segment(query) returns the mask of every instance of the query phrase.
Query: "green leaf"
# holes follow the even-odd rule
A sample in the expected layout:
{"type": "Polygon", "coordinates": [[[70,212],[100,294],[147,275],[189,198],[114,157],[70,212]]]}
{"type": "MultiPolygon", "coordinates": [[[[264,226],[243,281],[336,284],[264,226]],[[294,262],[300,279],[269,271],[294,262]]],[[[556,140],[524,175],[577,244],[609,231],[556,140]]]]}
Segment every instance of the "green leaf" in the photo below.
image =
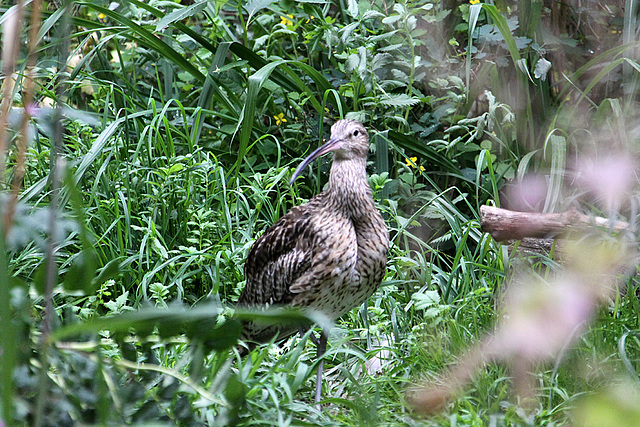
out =
{"type": "Polygon", "coordinates": [[[261,10],[270,6],[276,0],[250,0],[244,4],[243,7],[248,14],[247,25],[250,23],[255,13],[261,10]]]}
{"type": "Polygon", "coordinates": [[[556,212],[561,197],[565,171],[567,143],[565,137],[556,135],[551,133],[545,142],[545,152],[550,142],[551,150],[551,166],[549,184],[543,212],[556,212]]]}
{"type": "Polygon", "coordinates": [[[358,18],[359,13],[358,2],[355,0],[348,0],[347,2],[348,8],[348,12],[351,17],[355,19],[358,18]]]}
{"type": "Polygon", "coordinates": [[[121,258],[117,258],[112,260],[105,265],[102,269],[97,277],[95,277],[93,285],[96,288],[100,286],[108,280],[114,278],[120,271],[120,264],[121,258]]]}
{"type": "Polygon", "coordinates": [[[411,299],[414,303],[415,308],[420,310],[425,309],[431,307],[440,303],[440,296],[438,291],[433,290],[429,291],[417,292],[412,295],[411,299]]]}
{"type": "Polygon", "coordinates": [[[551,67],[551,62],[550,62],[544,58],[540,57],[536,63],[534,70],[534,77],[543,81],[545,81],[547,77],[547,74],[551,67]]]}
{"type": "Polygon", "coordinates": [[[389,94],[389,98],[380,100],[381,104],[391,106],[398,106],[402,107],[416,105],[421,101],[418,98],[412,97],[406,94],[389,94]]]}
{"type": "MultiPolygon", "coordinates": [[[[217,318],[223,309],[218,304],[202,304],[189,309],[179,306],[171,306],[167,308],[145,308],[134,311],[130,311],[106,317],[96,317],[84,322],[66,325],[53,331],[50,340],[54,342],[87,333],[96,333],[107,330],[113,333],[129,333],[132,327],[137,333],[151,331],[160,322],[180,322],[185,325],[205,319],[217,318]]],[[[126,301],[129,293],[126,292],[114,302],[116,310],[120,310],[126,307],[126,301]]]]}
{"type": "Polygon", "coordinates": [[[201,2],[193,4],[187,7],[182,7],[172,12],[165,15],[156,25],[155,31],[159,32],[167,27],[174,22],[183,20],[201,12],[207,5],[209,3],[206,1],[201,1],[201,2]]]}
{"type": "Polygon", "coordinates": [[[521,159],[517,169],[516,179],[520,182],[524,179],[529,168],[528,167],[531,160],[536,154],[538,154],[539,150],[535,150],[528,153],[521,159]]]}
{"type": "Polygon", "coordinates": [[[521,70],[517,65],[521,58],[517,46],[516,42],[509,28],[506,18],[499,12],[497,7],[493,5],[483,3],[482,7],[491,18],[503,37],[508,49],[513,62],[521,70]]]}
{"type": "Polygon", "coordinates": [[[96,256],[94,250],[82,250],[74,259],[64,278],[63,287],[69,291],[82,291],[86,294],[91,294],[95,289],[95,283],[94,279],[96,270],[96,256]]]}
{"type": "Polygon", "coordinates": [[[273,325],[273,324],[306,325],[315,323],[323,329],[331,328],[333,324],[329,318],[321,312],[308,310],[302,311],[296,308],[282,307],[272,307],[266,310],[254,309],[249,309],[237,308],[234,313],[234,317],[239,320],[258,322],[262,324],[273,325]]]}
{"type": "Polygon", "coordinates": [[[216,325],[217,319],[209,319],[192,323],[186,333],[190,337],[195,339],[202,340],[209,351],[223,351],[235,345],[238,341],[242,333],[242,323],[235,319],[231,319],[225,322],[220,325],[216,325]]]}

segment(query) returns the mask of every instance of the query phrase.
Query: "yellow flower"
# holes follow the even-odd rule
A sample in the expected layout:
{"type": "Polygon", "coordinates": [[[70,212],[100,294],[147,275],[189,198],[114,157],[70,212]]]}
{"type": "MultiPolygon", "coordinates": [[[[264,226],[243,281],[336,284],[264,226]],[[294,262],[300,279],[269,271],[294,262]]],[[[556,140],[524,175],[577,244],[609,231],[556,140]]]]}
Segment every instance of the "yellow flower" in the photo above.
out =
{"type": "Polygon", "coordinates": [[[316,18],[312,15],[310,15],[309,19],[307,19],[305,23],[309,23],[310,21],[315,19],[316,18]]]}
{"type": "MultiPolygon", "coordinates": [[[[417,157],[412,157],[407,159],[406,160],[406,164],[411,167],[416,169],[417,157]]],[[[425,171],[425,167],[421,166],[419,167],[420,171],[425,171]]]]}
{"type": "Polygon", "coordinates": [[[472,5],[479,4],[480,2],[480,0],[471,0],[468,2],[472,5]]]}
{"type": "Polygon", "coordinates": [[[276,125],[280,125],[287,122],[287,120],[284,116],[284,113],[280,113],[280,114],[273,116],[276,121],[276,125]]]}
{"type": "Polygon", "coordinates": [[[100,20],[104,20],[106,17],[106,15],[102,13],[100,13],[99,12],[98,17],[100,20]]]}
{"type": "Polygon", "coordinates": [[[292,19],[294,18],[293,15],[289,14],[286,16],[281,16],[281,24],[287,26],[292,26],[293,24],[293,23],[292,19]]]}

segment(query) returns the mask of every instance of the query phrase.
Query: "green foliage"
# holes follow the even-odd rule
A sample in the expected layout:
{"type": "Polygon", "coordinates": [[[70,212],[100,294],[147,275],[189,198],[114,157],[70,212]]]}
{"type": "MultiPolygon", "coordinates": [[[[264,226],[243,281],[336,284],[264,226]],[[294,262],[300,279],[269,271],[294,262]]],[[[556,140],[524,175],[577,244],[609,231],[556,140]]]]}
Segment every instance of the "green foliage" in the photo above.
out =
{"type": "MultiPolygon", "coordinates": [[[[9,327],[0,328],[0,419],[6,423],[41,425],[147,423],[229,425],[292,425],[546,424],[578,423],[588,419],[616,420],[620,409],[636,420],[638,405],[619,396],[620,390],[636,390],[638,357],[636,283],[605,306],[573,352],[537,369],[538,404],[527,412],[514,397],[505,367],[492,363],[442,413],[425,422],[407,404],[406,390],[446,369],[502,316],[497,309],[510,270],[526,264],[548,274],[558,266],[551,258],[519,259],[480,230],[480,205],[503,205],[505,183],[520,184],[531,173],[544,173],[547,184],[539,208],[552,213],[580,201],[594,212],[607,211],[585,193],[568,191],[571,156],[599,143],[601,133],[633,148],[637,76],[640,68],[631,55],[637,23],[626,14],[621,24],[598,11],[570,10],[557,2],[545,10],[541,1],[449,6],[446,2],[208,1],[159,2],[88,0],[47,4],[42,12],[36,98],[28,128],[29,142],[23,186],[10,227],[0,242],[0,317],[9,327]],[[261,346],[242,358],[235,348],[243,319],[300,321],[300,314],[283,311],[256,313],[231,310],[244,284],[243,263],[254,239],[294,205],[311,198],[325,183],[329,160],[319,161],[317,171],[288,186],[294,165],[328,133],[329,123],[341,117],[359,119],[370,129],[372,158],[370,181],[378,207],[385,215],[392,241],[387,274],[379,291],[364,305],[345,315],[334,327],[325,357],[324,407],[320,412],[311,401],[317,362],[309,333],[279,344],[261,346]],[[59,124],[66,130],[60,140],[55,135],[59,124]],[[621,30],[626,45],[611,35],[621,30]],[[606,380],[614,372],[620,387],[606,380]],[[597,366],[594,373],[580,372],[586,366],[597,366]]],[[[20,53],[7,134],[17,142],[28,63],[20,53]]],[[[3,185],[17,173],[20,157],[10,149],[3,185]]],[[[10,22],[17,7],[1,6],[1,20],[10,22]]],[[[3,219],[11,199],[8,191],[0,204],[3,219]]],[[[30,43],[24,30],[15,36],[17,45],[30,43]]],[[[633,212],[609,212],[634,221],[633,212]]]]}

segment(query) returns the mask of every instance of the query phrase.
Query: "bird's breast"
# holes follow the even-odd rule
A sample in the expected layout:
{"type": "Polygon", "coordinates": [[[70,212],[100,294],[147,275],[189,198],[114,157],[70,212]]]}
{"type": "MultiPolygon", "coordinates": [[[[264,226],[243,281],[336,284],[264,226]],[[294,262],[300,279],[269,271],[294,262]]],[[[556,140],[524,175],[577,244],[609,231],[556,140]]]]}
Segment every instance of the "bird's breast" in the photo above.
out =
{"type": "Polygon", "coordinates": [[[355,222],[349,217],[335,214],[318,216],[315,223],[317,229],[313,259],[309,270],[298,279],[291,288],[291,292],[297,294],[293,304],[321,311],[330,317],[335,319],[366,300],[379,285],[385,270],[388,242],[388,237],[385,225],[378,213],[374,211],[375,219],[380,221],[372,224],[370,218],[355,222]]]}
{"type": "Polygon", "coordinates": [[[294,305],[305,306],[322,311],[328,314],[332,314],[340,299],[349,299],[348,289],[353,287],[358,254],[357,238],[353,224],[345,217],[338,215],[320,215],[316,218],[314,226],[316,230],[314,241],[312,258],[310,268],[301,275],[290,288],[291,292],[295,294],[294,305]]]}

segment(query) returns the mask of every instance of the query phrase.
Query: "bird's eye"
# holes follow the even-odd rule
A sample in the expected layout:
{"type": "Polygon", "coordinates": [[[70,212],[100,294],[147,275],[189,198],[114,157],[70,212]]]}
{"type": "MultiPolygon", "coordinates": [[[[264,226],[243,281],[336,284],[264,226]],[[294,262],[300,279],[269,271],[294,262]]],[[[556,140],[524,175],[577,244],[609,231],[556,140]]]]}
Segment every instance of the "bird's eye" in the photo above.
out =
{"type": "Polygon", "coordinates": [[[353,136],[358,136],[359,134],[359,130],[357,129],[353,131],[353,136]]]}

